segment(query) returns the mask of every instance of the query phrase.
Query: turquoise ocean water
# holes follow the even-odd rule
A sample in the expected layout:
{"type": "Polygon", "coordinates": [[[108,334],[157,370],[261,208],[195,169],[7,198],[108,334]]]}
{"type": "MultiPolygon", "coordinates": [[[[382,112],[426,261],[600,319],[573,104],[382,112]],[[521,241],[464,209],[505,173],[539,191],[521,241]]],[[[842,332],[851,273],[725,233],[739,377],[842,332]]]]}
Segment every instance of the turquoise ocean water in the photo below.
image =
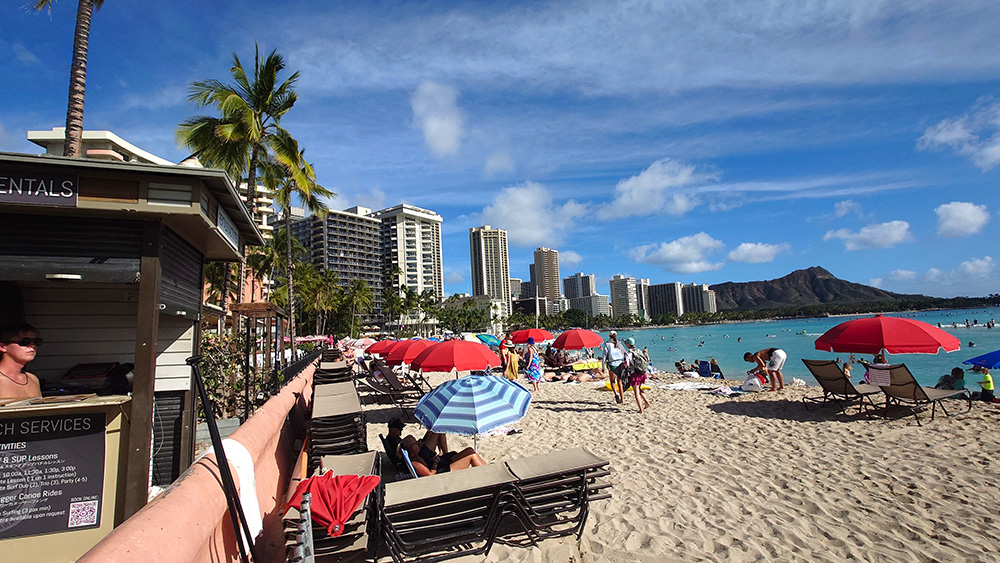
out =
{"type": "MultiPolygon", "coordinates": [[[[793,378],[801,378],[811,385],[817,385],[800,359],[847,359],[848,355],[815,350],[815,340],[827,330],[856,316],[823,318],[752,322],[684,327],[619,330],[619,339],[632,336],[639,348],[647,347],[654,366],[663,371],[674,371],[674,362],[684,359],[688,363],[716,358],[727,378],[741,380],[752,366],[742,359],[744,353],[772,347],[783,348],[789,356],[783,371],[786,386],[793,378]]],[[[962,361],[1000,348],[1000,328],[988,329],[984,326],[988,321],[1000,316],[1000,308],[985,308],[907,313],[893,313],[889,316],[914,318],[935,325],[940,322],[943,328],[963,342],[961,350],[949,353],[889,355],[889,362],[905,362],[921,384],[933,386],[941,375],[956,367],[970,368],[962,361]],[[979,325],[966,329],[965,319],[978,321],[979,325]],[[970,341],[975,343],[975,347],[967,346],[970,341]]],[[[966,376],[966,388],[978,390],[976,376],[970,372],[966,376]]],[[[856,365],[851,378],[856,381],[864,374],[856,365]]],[[[858,359],[872,360],[870,356],[857,355],[858,359]]],[[[601,336],[607,339],[607,331],[601,336]]]]}

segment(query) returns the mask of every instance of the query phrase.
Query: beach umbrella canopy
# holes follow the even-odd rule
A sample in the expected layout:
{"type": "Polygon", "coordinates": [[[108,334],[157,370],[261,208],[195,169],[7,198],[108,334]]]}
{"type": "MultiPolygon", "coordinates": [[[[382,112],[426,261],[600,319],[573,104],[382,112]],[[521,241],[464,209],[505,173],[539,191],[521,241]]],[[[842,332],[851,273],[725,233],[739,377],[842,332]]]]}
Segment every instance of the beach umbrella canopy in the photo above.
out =
{"type": "Polygon", "coordinates": [[[584,329],[571,329],[560,334],[555,340],[553,344],[553,348],[568,350],[576,350],[600,346],[603,342],[602,336],[590,330],[584,329]]]}
{"type": "Polygon", "coordinates": [[[438,344],[427,340],[407,340],[397,343],[385,357],[385,363],[392,366],[403,364],[410,364],[420,353],[429,348],[438,344]]]}
{"type": "Polygon", "coordinates": [[[477,337],[482,343],[488,346],[500,346],[500,340],[495,336],[488,334],[478,334],[477,337]]]}
{"type": "Polygon", "coordinates": [[[498,376],[471,376],[446,381],[421,398],[414,410],[414,415],[423,425],[436,432],[470,436],[480,434],[517,421],[524,417],[531,399],[531,393],[519,384],[498,376]]]}
{"type": "Polygon", "coordinates": [[[554,339],[554,335],[543,329],[532,328],[515,331],[512,334],[513,343],[520,344],[526,343],[529,338],[533,338],[536,343],[554,339]]]}
{"type": "Polygon", "coordinates": [[[995,351],[972,358],[962,363],[992,369],[1000,367],[1000,350],[995,351]]]}
{"type": "Polygon", "coordinates": [[[366,352],[373,355],[384,356],[398,343],[398,341],[392,340],[384,340],[375,343],[367,348],[366,352]]]}
{"type": "Polygon", "coordinates": [[[357,339],[352,342],[352,346],[356,348],[366,348],[366,349],[370,347],[376,343],[373,339],[366,337],[365,338],[357,339]]]}
{"type": "Polygon", "coordinates": [[[816,349],[835,352],[877,354],[883,350],[891,354],[917,353],[935,354],[941,349],[950,352],[960,349],[959,339],[932,325],[914,319],[875,315],[875,316],[850,320],[831,328],[818,338],[815,343],[816,349]]]}
{"type": "Polygon", "coordinates": [[[482,370],[491,367],[498,367],[501,363],[498,356],[483,344],[460,340],[452,340],[435,345],[423,351],[410,362],[410,368],[427,372],[446,372],[455,369],[459,371],[482,370]]]}

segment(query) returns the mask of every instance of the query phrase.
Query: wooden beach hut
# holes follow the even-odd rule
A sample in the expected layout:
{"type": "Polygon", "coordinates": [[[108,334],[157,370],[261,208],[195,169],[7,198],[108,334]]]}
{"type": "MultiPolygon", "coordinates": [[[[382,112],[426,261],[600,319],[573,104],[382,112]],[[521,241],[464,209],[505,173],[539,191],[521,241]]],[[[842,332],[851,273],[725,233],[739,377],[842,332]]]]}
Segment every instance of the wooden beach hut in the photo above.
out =
{"type": "Polygon", "coordinates": [[[122,511],[115,518],[129,517],[146,503],[150,483],[167,485],[193,461],[195,417],[191,375],[183,360],[199,350],[204,262],[209,261],[243,261],[246,247],[263,244],[262,238],[230,178],[223,171],[194,167],[0,153],[0,325],[24,321],[37,326],[46,342],[28,368],[51,387],[75,364],[111,362],[134,363],[131,400],[122,400],[122,411],[129,423],[123,473],[120,477],[122,511]]]}

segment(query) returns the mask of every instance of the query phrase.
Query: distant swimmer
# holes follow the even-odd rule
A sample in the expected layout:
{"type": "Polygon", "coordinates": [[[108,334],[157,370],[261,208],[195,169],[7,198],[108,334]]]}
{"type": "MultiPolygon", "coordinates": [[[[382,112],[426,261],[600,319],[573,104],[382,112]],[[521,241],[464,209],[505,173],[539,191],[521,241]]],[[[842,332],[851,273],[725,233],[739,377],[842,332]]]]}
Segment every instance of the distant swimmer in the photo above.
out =
{"type": "Polygon", "coordinates": [[[740,335],[737,339],[737,343],[742,342],[742,338],[740,335]]]}
{"type": "Polygon", "coordinates": [[[677,349],[672,347],[670,347],[669,346],[668,351],[677,351],[677,349]]]}
{"type": "Polygon", "coordinates": [[[766,337],[771,338],[776,338],[777,336],[776,334],[772,335],[773,334],[766,334],[766,337]]]}

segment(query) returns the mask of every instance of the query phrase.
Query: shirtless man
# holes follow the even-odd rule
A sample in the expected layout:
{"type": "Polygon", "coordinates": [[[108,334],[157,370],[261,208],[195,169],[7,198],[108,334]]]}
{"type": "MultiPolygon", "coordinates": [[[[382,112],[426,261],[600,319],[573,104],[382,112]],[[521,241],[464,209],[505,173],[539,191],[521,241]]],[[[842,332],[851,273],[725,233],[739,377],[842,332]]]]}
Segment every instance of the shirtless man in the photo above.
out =
{"type": "Polygon", "coordinates": [[[744,354],[744,360],[748,362],[757,364],[754,368],[748,371],[748,375],[757,372],[763,372],[768,376],[770,381],[771,391],[783,390],[783,375],[781,370],[787,358],[787,354],[782,350],[778,348],[771,348],[761,350],[755,353],[748,352],[744,354]]]}
{"type": "Polygon", "coordinates": [[[42,397],[38,378],[34,375],[25,371],[25,365],[35,358],[38,346],[42,345],[42,340],[39,336],[37,329],[28,324],[22,324],[0,330],[0,398],[5,399],[14,398],[25,399],[42,397]]]}

